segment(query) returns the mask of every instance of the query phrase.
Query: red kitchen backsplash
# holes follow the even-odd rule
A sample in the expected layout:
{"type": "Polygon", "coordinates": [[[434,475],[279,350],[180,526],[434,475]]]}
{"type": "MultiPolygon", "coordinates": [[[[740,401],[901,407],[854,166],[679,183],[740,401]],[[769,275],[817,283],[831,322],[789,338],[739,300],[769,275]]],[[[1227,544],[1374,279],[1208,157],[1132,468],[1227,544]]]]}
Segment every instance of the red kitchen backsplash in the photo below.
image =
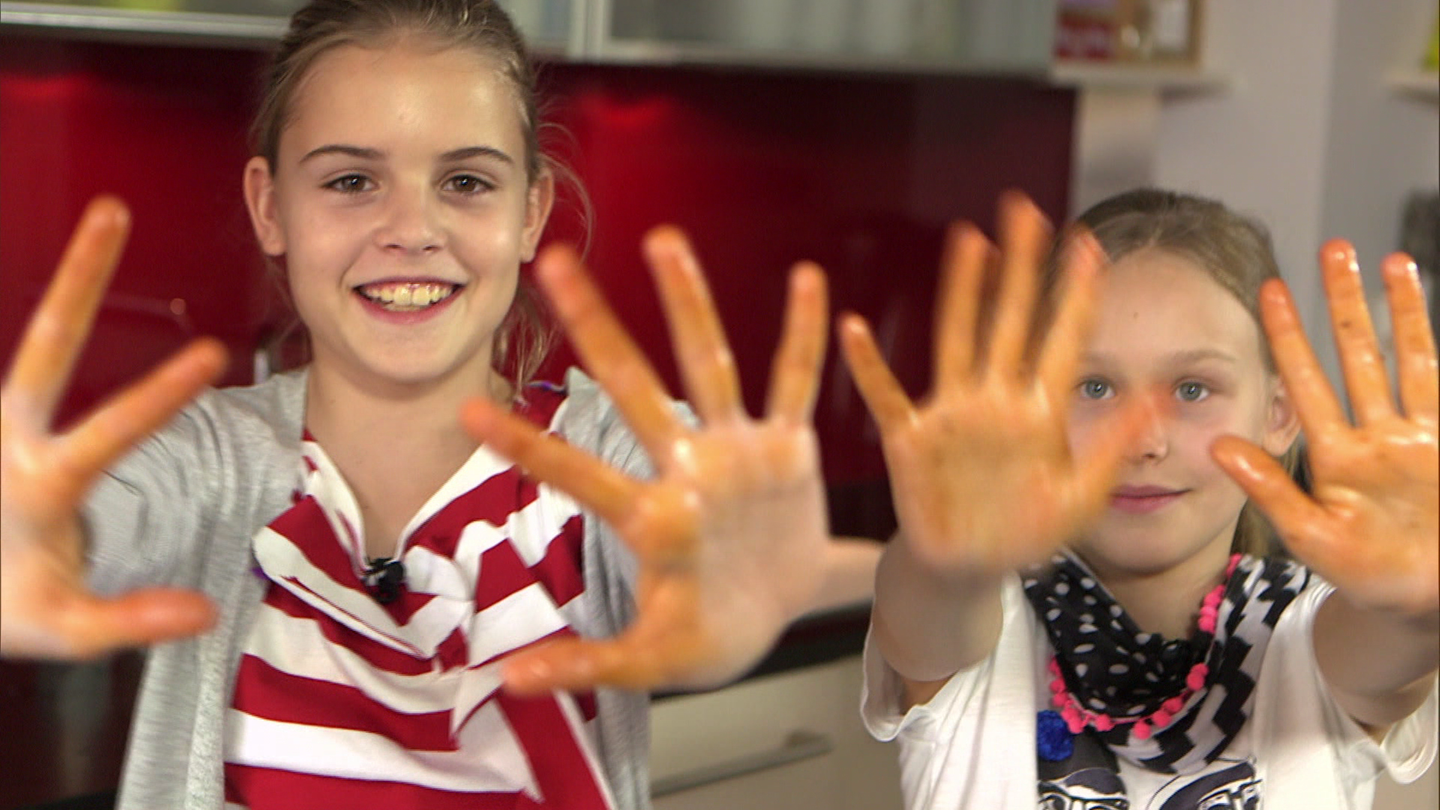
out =
{"type": "MultiPolygon", "coordinates": [[[[818,261],[829,270],[834,310],[854,309],[872,318],[904,383],[919,391],[928,377],[930,317],[941,236],[947,221],[964,216],[990,228],[995,197],[1007,186],[1026,189],[1051,216],[1063,215],[1070,170],[1073,93],[1018,81],[930,76],[876,76],[736,70],[556,64],[542,71],[557,151],[582,179],[595,210],[588,259],[617,309],[678,394],[665,328],[637,249],[642,232],[660,222],[675,222],[689,230],[705,261],[753,409],[759,409],[780,317],[787,268],[802,257],[818,261]]],[[[233,352],[227,383],[250,382],[255,349],[287,321],[240,204],[240,180],[248,121],[264,55],[253,51],[85,42],[4,34],[0,41],[0,361],[6,362],[82,207],[95,193],[116,192],[133,207],[133,236],[72,386],[65,412],[72,415],[142,372],[195,334],[218,335],[233,352]]],[[[19,806],[93,793],[102,807],[116,782],[138,665],[132,656],[84,667],[41,667],[0,662],[0,695],[19,712],[0,725],[0,759],[12,766],[0,792],[19,806]]],[[[835,530],[881,537],[893,527],[880,452],[858,396],[832,350],[817,415],[835,530]]],[[[574,240],[585,235],[571,204],[553,218],[550,237],[574,240]]],[[[550,365],[552,373],[574,358],[562,350],[550,365]]]]}
{"type": "MultiPolygon", "coordinates": [[[[753,409],[759,409],[780,320],[786,271],[796,259],[816,259],[829,271],[834,310],[853,309],[872,319],[906,385],[921,390],[928,374],[930,315],[941,236],[946,222],[963,216],[990,228],[995,197],[1004,187],[1024,188],[1053,216],[1063,216],[1070,172],[1073,93],[1018,80],[906,75],[873,76],[729,69],[553,64],[541,71],[555,150],[581,177],[595,211],[588,258],[616,307],[673,387],[677,382],[662,318],[637,249],[642,232],[660,222],[674,222],[689,230],[707,266],[753,409]]],[[[7,359],[81,208],[92,195],[109,190],[134,208],[133,236],[72,390],[69,412],[92,403],[196,333],[218,335],[234,352],[226,382],[249,382],[256,347],[285,320],[241,205],[239,183],[261,52],[73,41],[8,34],[0,38],[0,288],[0,356],[7,359]]],[[[880,454],[857,394],[832,351],[817,416],[828,479],[837,486],[883,478],[880,454]]],[[[552,219],[551,238],[579,239],[584,232],[572,203],[552,219]]],[[[563,349],[550,366],[555,370],[573,358],[563,349]]]]}

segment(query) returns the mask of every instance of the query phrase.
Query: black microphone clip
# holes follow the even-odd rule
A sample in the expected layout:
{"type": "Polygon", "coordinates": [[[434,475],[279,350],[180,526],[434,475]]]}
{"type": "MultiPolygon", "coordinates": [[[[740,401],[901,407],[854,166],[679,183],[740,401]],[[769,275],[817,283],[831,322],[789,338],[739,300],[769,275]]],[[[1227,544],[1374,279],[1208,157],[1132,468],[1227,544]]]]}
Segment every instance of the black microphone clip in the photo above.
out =
{"type": "Polygon", "coordinates": [[[362,581],[378,603],[389,604],[398,599],[405,584],[405,569],[401,560],[385,557],[367,560],[368,567],[364,573],[362,581]]]}

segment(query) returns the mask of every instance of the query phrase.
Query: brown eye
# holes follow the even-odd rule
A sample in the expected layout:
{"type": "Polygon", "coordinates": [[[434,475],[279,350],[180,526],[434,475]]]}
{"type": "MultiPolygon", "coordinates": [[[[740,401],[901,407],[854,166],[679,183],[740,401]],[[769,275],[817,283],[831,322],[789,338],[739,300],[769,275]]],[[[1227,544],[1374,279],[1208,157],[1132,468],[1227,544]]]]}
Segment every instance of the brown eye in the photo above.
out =
{"type": "Polygon", "coordinates": [[[492,184],[475,175],[469,174],[461,174],[450,177],[445,181],[444,186],[447,190],[453,191],[463,195],[471,195],[478,194],[494,189],[492,184]]]}
{"type": "Polygon", "coordinates": [[[362,174],[348,174],[330,181],[325,187],[340,192],[350,194],[358,193],[369,190],[371,186],[371,180],[362,174]]]}

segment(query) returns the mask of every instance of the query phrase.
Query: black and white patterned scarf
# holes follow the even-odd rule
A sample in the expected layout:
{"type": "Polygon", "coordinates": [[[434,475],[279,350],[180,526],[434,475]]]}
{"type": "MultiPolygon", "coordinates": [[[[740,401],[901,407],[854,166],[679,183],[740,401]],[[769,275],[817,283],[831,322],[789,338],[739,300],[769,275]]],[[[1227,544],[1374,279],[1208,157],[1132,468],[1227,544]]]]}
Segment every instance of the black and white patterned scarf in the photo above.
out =
{"type": "MultiPolygon", "coordinates": [[[[1151,715],[1167,701],[1185,692],[1186,679],[1196,663],[1203,662],[1209,667],[1203,686],[1192,693],[1168,723],[1156,726],[1147,740],[1131,732],[1134,724],[1122,722],[1107,731],[1085,728],[1117,756],[1156,773],[1193,773],[1219,757],[1249,716],[1258,674],[1271,633],[1284,610],[1304,588],[1310,575],[1303,566],[1281,559],[1241,557],[1225,587],[1213,635],[1199,631],[1191,639],[1173,640],[1143,632],[1080,560],[1064,553],[1022,575],[1025,593],[1046,628],[1066,687],[1080,704],[1091,711],[1124,721],[1151,715]]],[[[1054,759],[1045,753],[1045,740],[1041,740],[1041,759],[1054,759]]]]}

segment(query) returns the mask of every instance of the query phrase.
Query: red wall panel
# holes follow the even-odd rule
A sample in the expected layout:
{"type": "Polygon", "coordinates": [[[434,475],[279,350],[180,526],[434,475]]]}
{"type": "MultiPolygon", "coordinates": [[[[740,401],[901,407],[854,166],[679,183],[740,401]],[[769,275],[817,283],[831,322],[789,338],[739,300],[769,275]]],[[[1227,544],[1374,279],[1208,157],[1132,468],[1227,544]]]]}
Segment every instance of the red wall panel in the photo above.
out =
{"type": "MultiPolygon", "coordinates": [[[[995,197],[1004,187],[1024,188],[1053,216],[1063,216],[1069,171],[1073,94],[1018,81],[930,76],[863,76],[708,69],[614,67],[550,65],[541,74],[557,153],[579,173],[595,209],[588,259],[610,298],[678,395],[665,327],[637,248],[643,231],[665,221],[688,229],[709,269],[719,308],[729,330],[752,411],[759,409],[780,321],[787,268],[799,258],[816,260],[829,270],[834,310],[856,310],[872,319],[905,385],[921,391],[928,375],[930,317],[941,236],[948,220],[964,217],[990,228],[995,197]]],[[[198,333],[220,336],[235,355],[226,382],[248,383],[255,347],[286,320],[244,214],[239,187],[247,124],[264,55],[249,51],[89,43],[4,35],[0,44],[0,359],[6,362],[84,203],[101,191],[122,195],[135,212],[132,240],[76,376],[66,413],[85,408],[198,333]]],[[[135,674],[134,658],[119,658],[94,667],[50,670],[0,664],[2,697],[21,710],[0,728],[0,795],[20,805],[105,790],[114,786],[135,674]]],[[[853,387],[833,352],[827,364],[817,417],[836,530],[879,535],[892,525],[878,445],[853,387]]],[[[571,204],[552,219],[551,238],[579,240],[587,234],[571,204]]],[[[563,348],[549,365],[553,374],[574,358],[563,348]]]]}

